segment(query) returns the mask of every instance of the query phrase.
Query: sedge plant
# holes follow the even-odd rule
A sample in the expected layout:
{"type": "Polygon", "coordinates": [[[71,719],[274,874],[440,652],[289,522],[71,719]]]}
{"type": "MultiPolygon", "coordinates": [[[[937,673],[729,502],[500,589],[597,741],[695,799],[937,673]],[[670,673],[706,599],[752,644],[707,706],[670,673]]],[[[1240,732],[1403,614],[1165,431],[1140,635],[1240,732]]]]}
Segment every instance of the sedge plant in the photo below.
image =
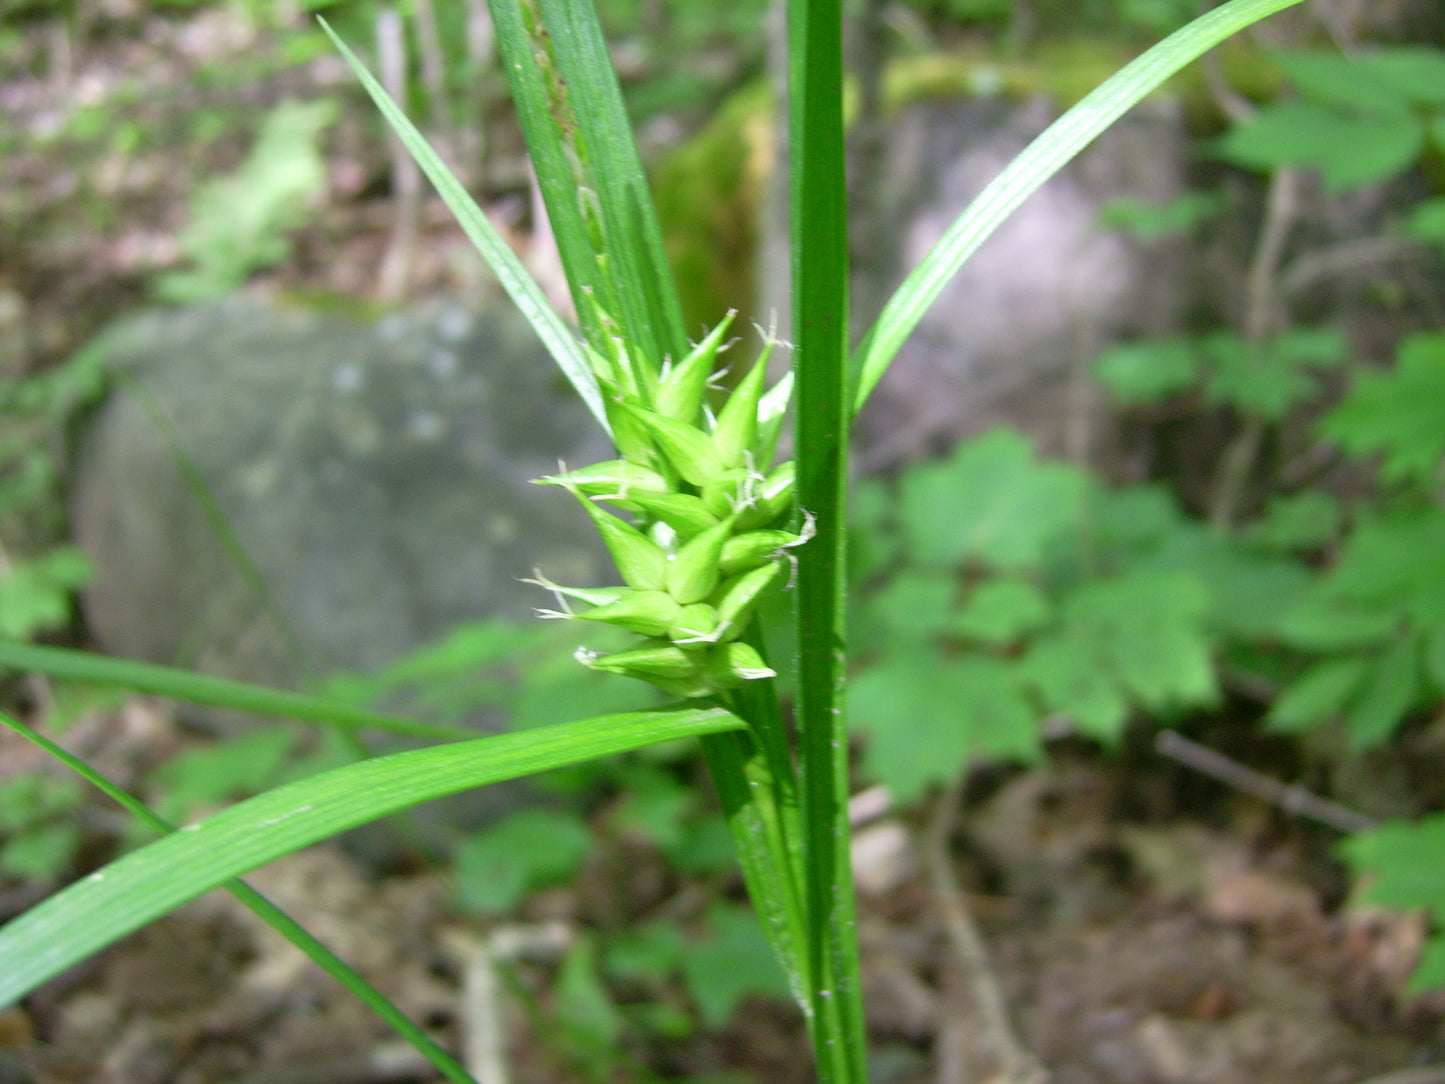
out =
{"type": "MultiPolygon", "coordinates": [[[[336,45],[618,448],[609,463],[565,466],[544,481],[581,506],[617,560],[619,586],[552,585],[559,614],[618,625],[637,635],[636,645],[606,656],[582,654],[585,665],[644,680],[675,698],[670,706],[479,739],[455,740],[349,765],[271,790],[168,834],[72,884],[0,929],[0,1007],[13,1002],[79,960],[213,887],[225,885],[261,907],[329,970],[375,1007],[380,995],[233,879],[267,862],[352,827],[446,794],[681,737],[698,738],[731,831],[744,879],[810,1032],[819,1080],[854,1083],[867,1079],[847,816],[848,749],[842,703],[846,656],[843,615],[847,435],[850,421],[945,283],[1013,209],[1136,102],[1223,38],[1299,0],[1230,0],[1138,58],[1052,125],[979,196],[912,273],[850,354],[848,335],[841,0],[788,0],[793,365],[779,387],[764,388],[770,340],[716,411],[706,401],[727,325],[690,345],[634,140],[591,0],[488,0],[507,74],[579,318],[578,332],[565,323],[456,179],[343,43],[336,45]],[[769,659],[756,610],[760,595],[788,580],[797,640],[783,658],[769,659]],[[792,399],[796,464],[772,464],[778,431],[792,399]],[[798,694],[789,726],[772,679],[783,665],[795,671],[798,694]]],[[[444,740],[461,735],[317,699],[32,645],[0,643],[0,667],[87,679],[349,728],[377,728],[444,740]]],[[[470,1080],[459,1065],[391,1009],[377,1007],[450,1080],[470,1080]]]]}

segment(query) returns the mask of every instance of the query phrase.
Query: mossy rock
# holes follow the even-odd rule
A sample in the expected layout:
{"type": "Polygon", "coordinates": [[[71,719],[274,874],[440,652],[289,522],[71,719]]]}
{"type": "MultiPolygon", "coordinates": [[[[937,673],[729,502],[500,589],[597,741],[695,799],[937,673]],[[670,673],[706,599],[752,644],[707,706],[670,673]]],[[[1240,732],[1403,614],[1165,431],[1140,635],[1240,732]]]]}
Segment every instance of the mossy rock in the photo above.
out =
{"type": "MultiPolygon", "coordinates": [[[[768,183],[775,164],[774,103],[770,87],[761,80],[738,90],[704,129],[665,159],[655,176],[658,210],[689,329],[713,326],[730,307],[742,310],[744,327],[756,297],[757,249],[768,183]]],[[[1003,97],[1014,102],[1045,95],[1061,111],[1071,107],[1130,60],[1136,51],[1118,38],[1081,37],[1043,42],[1029,58],[1008,59],[980,47],[899,58],[890,62],[884,77],[884,111],[890,118],[921,102],[1003,97]]],[[[1264,50],[1246,40],[1231,40],[1217,54],[1229,84],[1249,99],[1266,100],[1281,92],[1280,71],[1264,50]]],[[[1200,65],[1192,65],[1169,83],[1166,93],[1182,101],[1190,130],[1213,133],[1223,122],[1200,65]]],[[[849,93],[848,115],[853,118],[856,95],[849,93]]]]}
{"type": "Polygon", "coordinates": [[[116,324],[102,341],[114,390],[84,429],[72,485],[71,521],[97,572],[83,600],[91,633],[110,654],[271,684],[294,685],[337,670],[374,670],[465,623],[487,617],[527,620],[539,591],[518,581],[540,566],[563,582],[592,583],[605,572],[601,553],[571,504],[529,481],[565,462],[585,463],[607,456],[608,443],[553,368],[527,322],[510,305],[434,302],[365,323],[248,294],[192,308],[146,310],[116,324]]]}
{"type": "MultiPolygon", "coordinates": [[[[713,326],[730,307],[741,310],[740,328],[759,315],[748,313],[756,298],[758,246],[768,185],[775,165],[774,98],[768,83],[759,80],[737,91],[699,133],[667,156],[657,170],[654,185],[659,216],[689,330],[713,326]]],[[[1028,61],[1005,61],[979,50],[901,58],[890,63],[884,81],[885,111],[893,116],[917,102],[1002,96],[1018,101],[1043,93],[1066,109],[1129,59],[1117,45],[1081,44],[1049,46],[1047,54],[1028,61]]],[[[855,114],[856,95],[849,90],[847,108],[850,121],[855,114]]]]}
{"type": "Polygon", "coordinates": [[[669,155],[658,171],[656,187],[658,211],[689,329],[715,325],[729,308],[747,309],[755,294],[755,255],[767,183],[774,166],[773,97],[767,84],[759,82],[738,91],[700,133],[669,155]]]}

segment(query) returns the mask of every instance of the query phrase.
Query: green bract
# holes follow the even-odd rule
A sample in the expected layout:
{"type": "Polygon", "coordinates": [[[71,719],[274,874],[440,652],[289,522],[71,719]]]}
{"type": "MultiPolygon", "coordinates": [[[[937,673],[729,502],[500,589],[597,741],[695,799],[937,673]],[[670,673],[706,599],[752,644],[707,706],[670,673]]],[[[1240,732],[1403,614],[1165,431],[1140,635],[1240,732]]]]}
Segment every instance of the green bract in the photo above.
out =
{"type": "Polygon", "coordinates": [[[682,361],[670,368],[660,380],[654,402],[655,410],[664,416],[688,424],[695,423],[702,412],[704,396],[709,377],[713,373],[723,337],[736,314],[735,310],[728,313],[710,333],[690,351],[682,361]]]}
{"type": "MultiPolygon", "coordinates": [[[[732,313],[682,359],[655,377],[618,341],[609,340],[604,351],[588,349],[620,458],[538,479],[538,484],[564,486],[585,506],[626,584],[615,588],[564,588],[539,577],[534,582],[556,593],[560,608],[543,616],[574,617],[616,625],[646,638],[635,647],[606,655],[579,648],[577,659],[592,668],[635,677],[682,697],[707,696],[774,673],[755,647],[740,639],[764,591],[777,580],[788,551],[811,538],[811,522],[798,534],[780,526],[792,507],[795,471],[791,462],[769,469],[791,381],[763,391],[772,338],[724,405],[713,415],[705,401],[732,313]],[[601,501],[633,516],[631,524],[597,506],[601,501]],[[585,603],[591,608],[573,614],[567,599],[585,603]]],[[[592,302],[593,317],[602,328],[614,323],[592,302]]]]}
{"type": "Polygon", "coordinates": [[[577,615],[581,618],[609,623],[648,636],[663,636],[677,619],[682,607],[668,592],[657,590],[630,590],[615,601],[577,615]]]}
{"type": "Polygon", "coordinates": [[[625,460],[609,460],[586,468],[536,480],[537,484],[564,485],[588,496],[604,499],[618,506],[632,510],[630,502],[646,497],[668,496],[671,491],[666,479],[650,468],[625,460]]]}

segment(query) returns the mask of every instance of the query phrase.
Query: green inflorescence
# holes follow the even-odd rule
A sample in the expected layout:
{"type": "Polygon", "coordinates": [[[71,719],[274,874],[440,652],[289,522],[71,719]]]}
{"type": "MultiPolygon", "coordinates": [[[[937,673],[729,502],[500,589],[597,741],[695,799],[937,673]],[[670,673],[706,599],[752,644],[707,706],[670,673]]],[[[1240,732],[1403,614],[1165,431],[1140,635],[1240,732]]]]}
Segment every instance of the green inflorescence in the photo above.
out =
{"type": "MultiPolygon", "coordinates": [[[[609,654],[579,648],[576,658],[590,668],[636,677],[679,697],[704,697],[774,673],[756,648],[741,638],[761,596],[779,577],[788,550],[807,541],[811,531],[791,532],[781,526],[793,507],[794,463],[771,466],[787,400],[790,377],[764,394],[766,369],[776,338],[767,334],[763,352],[714,416],[705,401],[734,314],[730,313],[685,356],[658,373],[634,360],[621,336],[608,336],[606,351],[589,349],[620,458],[538,479],[536,483],[564,487],[577,498],[593,522],[625,582],[621,587],[566,588],[539,577],[534,582],[555,592],[560,609],[541,614],[602,622],[623,628],[646,638],[634,647],[609,654]],[[631,515],[631,523],[599,506],[599,501],[631,515]],[[589,608],[574,613],[571,602],[581,602],[589,608]]],[[[604,313],[597,313],[601,326],[612,326],[604,313]]]]}

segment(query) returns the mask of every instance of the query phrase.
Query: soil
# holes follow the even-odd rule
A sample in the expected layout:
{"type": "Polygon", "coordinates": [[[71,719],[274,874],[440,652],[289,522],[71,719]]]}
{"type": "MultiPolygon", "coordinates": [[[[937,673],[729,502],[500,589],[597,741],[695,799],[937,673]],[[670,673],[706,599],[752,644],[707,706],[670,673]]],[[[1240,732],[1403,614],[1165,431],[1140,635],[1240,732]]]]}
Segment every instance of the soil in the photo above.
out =
{"type": "MultiPolygon", "coordinates": [[[[925,812],[888,812],[859,825],[855,849],[873,1078],[878,1084],[997,1084],[1025,1079],[980,997],[995,992],[1022,1050],[1063,1084],[1445,1084],[1445,997],[1403,993],[1426,928],[1422,917],[1349,908],[1346,877],[1330,856],[1334,835],[1139,756],[1120,759],[1064,748],[1047,769],[975,773],[965,794],[943,795],[925,812]],[[962,915],[981,932],[988,960],[974,959],[958,937],[962,915]],[[936,834],[920,817],[945,819],[936,834]]],[[[119,0],[97,6],[83,47],[67,57],[56,28],[42,20],[22,33],[0,85],[8,127],[0,205],[0,317],[13,345],[0,373],[37,370],[65,356],[107,319],[145,299],[153,275],[180,263],[175,241],[193,178],[235,166],[242,145],[224,135],[203,145],[176,136],[135,149],[56,133],[83,103],[108,102],[139,76],[144,90],[116,113],[153,131],[176,130],[214,95],[192,74],[277,44],[221,8],[160,16],[119,0]]],[[[603,1059],[549,1023],[561,951],[580,935],[608,930],[586,886],[648,883],[646,914],[688,920],[739,884],[680,880],[636,842],[626,853],[598,853],[576,887],[552,890],[498,926],[459,914],[442,873],[421,867],[379,875],[328,843],[258,870],[250,882],[293,914],[451,1048],[483,1064],[489,1049],[516,1084],[663,1079],[799,1082],[813,1079],[803,1024],[788,1005],[757,996],[745,1000],[724,1029],[666,1037],[630,1028],[603,1059]]],[[[436,1080],[435,1074],[360,1005],[230,897],[216,892],[145,929],[0,1015],[0,1082],[42,1084],[348,1084],[436,1080]]],[[[332,195],[297,237],[297,256],[262,286],[376,299],[375,270],[393,235],[387,159],[363,106],[354,97],[327,143],[332,195]]],[[[65,740],[125,786],[196,740],[167,706],[136,699],[84,714],[65,740]]],[[[405,293],[479,288],[459,233],[429,204],[405,293]]],[[[253,109],[286,93],[335,95],[351,78],[329,57],[224,89],[227,103],[253,109]]],[[[122,827],[99,802],[85,808],[82,874],[114,854],[122,827]]],[[[53,886],[0,881],[0,921],[18,913],[53,886]]],[[[0,738],[0,779],[36,768],[36,754],[9,734],[0,738]]],[[[499,221],[520,219],[523,195],[501,183],[489,189],[499,221]]],[[[683,990],[671,982],[653,992],[662,1004],[687,1006],[683,990]]],[[[15,703],[40,699],[34,689],[12,691],[15,703]]],[[[519,175],[503,160],[492,175],[519,175]]]]}
{"type": "MultiPolygon", "coordinates": [[[[1402,991],[1427,929],[1422,916],[1346,907],[1346,882],[1328,856],[1332,834],[1221,789],[1162,786],[1139,765],[1063,747],[1046,769],[974,773],[966,792],[937,795],[921,811],[887,811],[859,823],[855,839],[865,991],[874,1080],[880,1084],[1021,1082],[1036,1061],[1055,1084],[1438,1084],[1445,1050],[1445,994],[1411,998],[1402,991]],[[1005,1036],[981,999],[996,998],[1024,1059],[1010,1062],[1005,1036]],[[982,959],[958,939],[960,915],[982,935],[982,959]]],[[[455,908],[445,874],[420,867],[380,876],[331,842],[269,865],[249,878],[452,1050],[468,1052],[478,1079],[530,1084],[673,1079],[805,1083],[813,1078],[802,1021],[788,1004],[756,995],[745,998],[724,1028],[667,1035],[634,1023],[602,1054],[557,1024],[560,958],[579,937],[607,938],[663,915],[683,926],[698,919],[711,899],[739,896],[741,884],[681,878],[645,843],[608,834],[575,884],[544,891],[502,923],[481,923],[455,908]],[[484,1075],[487,1056],[506,1067],[507,1078],[484,1075]]],[[[438,1078],[356,1000],[231,897],[217,891],[137,933],[0,1016],[0,1079],[49,1084],[358,1084],[438,1078]]],[[[68,732],[67,742],[117,780],[137,788],[151,765],[196,741],[169,706],[135,698],[118,708],[90,713],[68,732]]],[[[98,804],[88,808],[89,866],[110,856],[119,829],[98,804]]],[[[688,996],[678,980],[661,975],[646,996],[687,1012],[688,996]]],[[[0,744],[7,773],[33,769],[34,755],[9,735],[0,744]]],[[[0,901],[7,916],[27,905],[45,886],[15,886],[0,901]]]]}

